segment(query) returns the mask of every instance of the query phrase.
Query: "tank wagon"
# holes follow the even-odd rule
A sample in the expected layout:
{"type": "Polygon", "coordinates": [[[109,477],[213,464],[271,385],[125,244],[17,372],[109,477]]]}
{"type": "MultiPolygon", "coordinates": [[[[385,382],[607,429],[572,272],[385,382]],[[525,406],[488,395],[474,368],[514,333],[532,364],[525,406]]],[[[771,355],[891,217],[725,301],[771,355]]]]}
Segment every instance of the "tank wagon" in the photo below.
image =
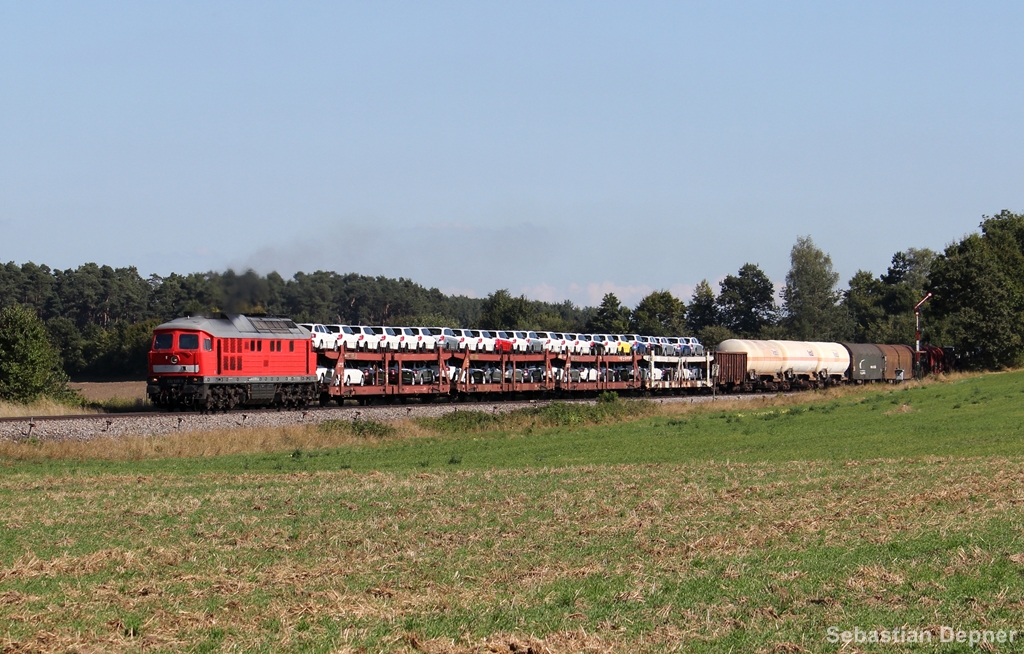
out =
{"type": "Polygon", "coordinates": [[[238,406],[266,406],[299,407],[317,399],[316,355],[312,350],[309,332],[288,319],[225,314],[213,316],[182,317],[155,327],[148,363],[149,371],[147,393],[153,404],[166,408],[185,408],[203,410],[225,410],[238,406]]]}

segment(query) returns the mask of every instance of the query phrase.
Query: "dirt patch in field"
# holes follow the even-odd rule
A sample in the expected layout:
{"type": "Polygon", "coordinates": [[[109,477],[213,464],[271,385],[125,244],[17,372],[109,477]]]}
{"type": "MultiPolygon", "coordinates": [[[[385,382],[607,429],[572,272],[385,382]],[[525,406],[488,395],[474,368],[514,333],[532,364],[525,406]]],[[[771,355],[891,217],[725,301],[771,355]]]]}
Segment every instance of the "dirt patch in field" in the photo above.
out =
{"type": "Polygon", "coordinates": [[[125,382],[89,382],[69,383],[70,387],[80,392],[85,399],[89,401],[101,402],[117,398],[132,400],[146,398],[146,381],[127,381],[125,382]]]}

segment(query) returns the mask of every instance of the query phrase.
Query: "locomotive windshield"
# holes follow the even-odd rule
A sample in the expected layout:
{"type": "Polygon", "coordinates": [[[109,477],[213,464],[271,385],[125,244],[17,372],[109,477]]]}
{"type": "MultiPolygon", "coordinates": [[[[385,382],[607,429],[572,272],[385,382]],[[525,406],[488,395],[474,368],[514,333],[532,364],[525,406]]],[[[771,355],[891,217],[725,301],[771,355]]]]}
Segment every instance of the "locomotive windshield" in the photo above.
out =
{"type": "Polygon", "coordinates": [[[199,338],[198,334],[180,334],[178,343],[179,345],[179,349],[186,350],[195,350],[199,349],[199,338]]]}
{"type": "Polygon", "coordinates": [[[167,333],[159,333],[155,335],[153,347],[154,350],[168,350],[173,348],[173,334],[167,333]]]}

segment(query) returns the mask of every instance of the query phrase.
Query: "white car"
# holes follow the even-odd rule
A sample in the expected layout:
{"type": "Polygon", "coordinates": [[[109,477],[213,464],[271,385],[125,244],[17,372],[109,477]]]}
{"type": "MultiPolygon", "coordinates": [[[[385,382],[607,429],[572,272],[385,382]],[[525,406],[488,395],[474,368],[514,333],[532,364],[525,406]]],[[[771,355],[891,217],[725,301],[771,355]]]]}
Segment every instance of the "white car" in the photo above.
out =
{"type": "Polygon", "coordinates": [[[550,335],[553,341],[555,349],[558,353],[566,353],[569,349],[569,342],[565,334],[556,332],[551,332],[550,335]]]}
{"type": "Polygon", "coordinates": [[[412,352],[416,352],[422,349],[422,337],[419,328],[405,327],[393,327],[398,336],[398,351],[412,352]]]}
{"type": "Polygon", "coordinates": [[[515,334],[517,341],[521,341],[525,343],[526,350],[525,351],[533,353],[538,353],[543,351],[543,341],[537,336],[535,332],[517,331],[515,334]]]}
{"type": "Polygon", "coordinates": [[[328,327],[322,324],[314,323],[300,323],[299,326],[307,329],[310,333],[311,344],[314,350],[333,350],[337,348],[337,335],[331,331],[328,327]]]}
{"type": "Polygon", "coordinates": [[[335,369],[331,367],[321,366],[317,366],[316,371],[317,378],[319,383],[322,384],[328,383],[329,381],[333,380],[335,369]]]}
{"type": "Polygon", "coordinates": [[[383,326],[375,326],[367,328],[373,333],[371,339],[376,339],[376,346],[369,349],[380,349],[394,351],[399,350],[400,336],[396,330],[396,328],[383,326]]]}
{"type": "Polygon", "coordinates": [[[435,327],[429,327],[425,328],[420,328],[422,334],[428,334],[435,339],[435,347],[439,347],[443,349],[454,350],[458,350],[459,337],[455,335],[455,331],[451,328],[435,327]]]}
{"type": "Polygon", "coordinates": [[[346,325],[336,324],[330,324],[325,326],[335,335],[336,341],[335,350],[343,346],[349,351],[355,351],[358,347],[361,328],[346,325]]]}
{"type": "Polygon", "coordinates": [[[437,349],[437,338],[431,333],[429,328],[409,328],[417,333],[420,350],[425,352],[429,350],[432,352],[437,349]]]}
{"type": "Polygon", "coordinates": [[[681,355],[698,356],[704,356],[704,349],[702,345],[696,337],[688,336],[679,337],[679,346],[681,355]]]}
{"type": "Polygon", "coordinates": [[[471,343],[471,337],[469,333],[470,330],[459,328],[445,328],[445,347],[452,350],[465,351],[472,350],[471,343]]]}
{"type": "Polygon", "coordinates": [[[594,339],[598,339],[603,349],[603,354],[608,355],[614,355],[619,353],[620,342],[617,335],[605,334],[596,334],[594,339]]]}
{"type": "Polygon", "coordinates": [[[379,343],[379,337],[373,332],[372,328],[364,326],[352,326],[351,328],[355,333],[357,337],[355,348],[356,351],[373,351],[378,349],[379,343]]]}
{"type": "MultiPolygon", "coordinates": [[[[326,384],[337,386],[342,379],[335,374],[336,370],[332,367],[318,366],[316,370],[318,381],[322,384],[326,384]]],[[[349,386],[359,386],[363,385],[363,372],[355,368],[344,368],[344,385],[349,386]]]]}
{"type": "Polygon", "coordinates": [[[495,346],[495,339],[493,334],[485,330],[466,330],[468,347],[469,351],[482,352],[494,352],[495,346]]]}
{"type": "Polygon", "coordinates": [[[674,347],[668,344],[666,337],[658,337],[653,336],[649,337],[645,337],[649,339],[650,353],[651,353],[661,356],[670,356],[674,355],[674,347]]]}
{"type": "Polygon", "coordinates": [[[581,355],[590,353],[589,341],[583,340],[584,335],[571,333],[566,333],[564,335],[567,346],[567,351],[571,354],[581,355]]]}
{"type": "Polygon", "coordinates": [[[529,332],[529,337],[537,339],[541,341],[542,349],[556,353],[560,353],[562,349],[560,344],[561,340],[560,338],[555,338],[553,334],[549,332],[529,332]]]}

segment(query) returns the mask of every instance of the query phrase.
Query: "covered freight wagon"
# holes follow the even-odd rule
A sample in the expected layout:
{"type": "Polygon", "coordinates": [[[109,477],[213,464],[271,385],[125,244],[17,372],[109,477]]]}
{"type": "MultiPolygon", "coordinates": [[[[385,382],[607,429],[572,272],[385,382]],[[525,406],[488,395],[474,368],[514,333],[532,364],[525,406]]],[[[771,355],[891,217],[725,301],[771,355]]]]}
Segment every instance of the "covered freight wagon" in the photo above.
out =
{"type": "Polygon", "coordinates": [[[848,377],[851,382],[879,381],[885,378],[886,366],[886,356],[879,346],[873,344],[853,343],[843,343],[843,346],[850,352],[850,364],[848,377]]]}
{"type": "Polygon", "coordinates": [[[914,354],[913,349],[905,345],[890,345],[880,344],[876,345],[883,354],[885,358],[885,368],[883,377],[886,381],[895,382],[900,382],[911,377],[913,373],[913,358],[914,354]]]}
{"type": "Polygon", "coordinates": [[[747,354],[743,352],[729,352],[719,351],[714,354],[714,370],[717,371],[715,382],[718,386],[731,390],[747,381],[747,354]]]}

